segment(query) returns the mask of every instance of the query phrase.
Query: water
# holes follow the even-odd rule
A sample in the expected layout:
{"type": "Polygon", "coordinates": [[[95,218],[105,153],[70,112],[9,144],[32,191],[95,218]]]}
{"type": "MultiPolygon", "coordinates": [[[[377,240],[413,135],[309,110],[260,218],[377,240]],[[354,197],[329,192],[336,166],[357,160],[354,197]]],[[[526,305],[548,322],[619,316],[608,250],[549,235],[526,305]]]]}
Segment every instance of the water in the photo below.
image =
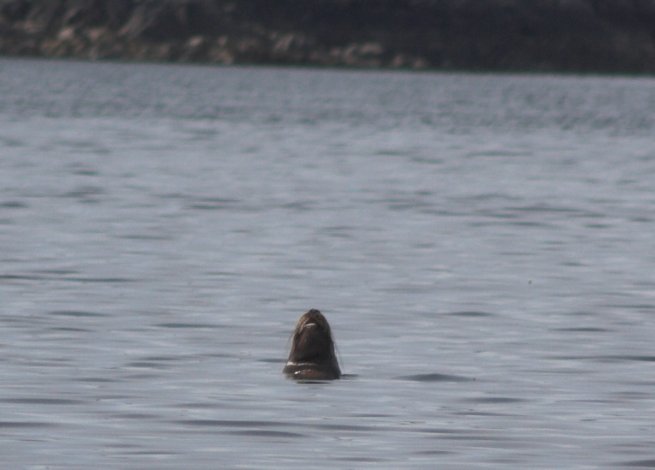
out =
{"type": "Polygon", "coordinates": [[[655,466],[655,236],[655,79],[392,73],[1,60],[0,67],[0,461],[3,468],[626,468],[655,466]],[[293,325],[299,315],[311,307],[324,311],[335,333],[345,380],[299,385],[281,376],[293,325]]]}

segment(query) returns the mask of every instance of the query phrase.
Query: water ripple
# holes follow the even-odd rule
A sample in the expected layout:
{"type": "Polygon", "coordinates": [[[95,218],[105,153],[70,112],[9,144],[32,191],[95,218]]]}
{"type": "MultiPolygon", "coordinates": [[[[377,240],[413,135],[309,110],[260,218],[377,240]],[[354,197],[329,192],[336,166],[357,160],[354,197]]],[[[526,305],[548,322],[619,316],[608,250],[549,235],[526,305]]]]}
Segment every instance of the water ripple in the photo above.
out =
{"type": "Polygon", "coordinates": [[[5,428],[14,428],[18,429],[23,428],[45,428],[56,427],[59,425],[55,423],[45,422],[40,422],[18,421],[0,421],[0,429],[5,428]]]}
{"type": "Polygon", "coordinates": [[[86,402],[82,400],[65,399],[57,398],[0,398],[0,402],[4,403],[21,404],[46,405],[76,405],[81,404],[86,402]]]}
{"type": "Polygon", "coordinates": [[[462,376],[445,374],[435,373],[430,373],[426,374],[419,374],[404,376],[397,377],[397,379],[402,380],[406,380],[420,382],[465,382],[474,381],[475,379],[462,376]]]}

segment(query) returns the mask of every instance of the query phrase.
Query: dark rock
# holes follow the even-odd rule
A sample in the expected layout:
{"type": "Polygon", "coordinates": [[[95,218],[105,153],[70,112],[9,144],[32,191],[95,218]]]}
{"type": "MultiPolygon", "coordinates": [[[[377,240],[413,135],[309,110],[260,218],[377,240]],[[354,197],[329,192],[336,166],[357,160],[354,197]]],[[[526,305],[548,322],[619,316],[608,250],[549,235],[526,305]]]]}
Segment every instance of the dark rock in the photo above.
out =
{"type": "Polygon", "coordinates": [[[189,35],[187,6],[187,3],[177,2],[163,2],[160,0],[150,0],[137,5],[126,25],[122,29],[120,33],[132,39],[141,38],[152,41],[178,40],[189,35]]]}
{"type": "Polygon", "coordinates": [[[62,56],[234,63],[307,64],[356,67],[391,67],[496,70],[518,70],[655,73],[655,0],[0,0],[0,54],[62,56]]]}
{"type": "Polygon", "coordinates": [[[118,29],[124,24],[134,7],[134,0],[68,0],[66,12],[63,23],[67,25],[76,25],[86,27],[103,26],[113,29],[118,29]]]}
{"type": "Polygon", "coordinates": [[[33,2],[28,14],[25,19],[26,27],[27,31],[34,33],[41,34],[55,33],[61,23],[61,19],[65,14],[65,6],[63,1],[57,0],[53,0],[48,2],[42,1],[33,2]]]}
{"type": "Polygon", "coordinates": [[[31,6],[30,2],[26,0],[13,0],[7,2],[0,5],[0,17],[5,21],[11,22],[22,21],[26,18],[30,10],[31,6]]]}
{"type": "Polygon", "coordinates": [[[230,19],[229,14],[231,10],[222,6],[224,2],[198,1],[187,3],[185,13],[189,32],[193,35],[216,36],[227,30],[230,23],[230,19]]]}

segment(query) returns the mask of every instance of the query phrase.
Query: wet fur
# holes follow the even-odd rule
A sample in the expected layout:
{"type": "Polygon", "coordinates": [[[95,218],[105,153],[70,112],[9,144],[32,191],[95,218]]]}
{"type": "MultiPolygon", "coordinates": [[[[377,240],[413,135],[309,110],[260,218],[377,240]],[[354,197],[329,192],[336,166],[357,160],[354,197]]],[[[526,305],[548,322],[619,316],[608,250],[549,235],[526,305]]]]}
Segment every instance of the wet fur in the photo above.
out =
{"type": "Polygon", "coordinates": [[[315,309],[311,309],[299,318],[293,335],[291,349],[287,363],[282,371],[289,376],[297,379],[320,380],[340,379],[341,373],[335,353],[335,349],[330,327],[326,319],[321,312],[315,309]]]}

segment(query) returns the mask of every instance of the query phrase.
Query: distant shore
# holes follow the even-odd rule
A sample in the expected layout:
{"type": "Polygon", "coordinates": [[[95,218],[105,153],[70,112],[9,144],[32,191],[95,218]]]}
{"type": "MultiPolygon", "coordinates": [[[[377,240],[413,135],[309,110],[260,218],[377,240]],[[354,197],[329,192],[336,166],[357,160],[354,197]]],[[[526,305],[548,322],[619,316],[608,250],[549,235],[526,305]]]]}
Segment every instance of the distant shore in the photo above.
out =
{"type": "Polygon", "coordinates": [[[228,64],[275,64],[370,68],[607,73],[655,74],[655,0],[193,0],[0,0],[0,56],[60,57],[99,60],[107,59],[228,64]]]}

